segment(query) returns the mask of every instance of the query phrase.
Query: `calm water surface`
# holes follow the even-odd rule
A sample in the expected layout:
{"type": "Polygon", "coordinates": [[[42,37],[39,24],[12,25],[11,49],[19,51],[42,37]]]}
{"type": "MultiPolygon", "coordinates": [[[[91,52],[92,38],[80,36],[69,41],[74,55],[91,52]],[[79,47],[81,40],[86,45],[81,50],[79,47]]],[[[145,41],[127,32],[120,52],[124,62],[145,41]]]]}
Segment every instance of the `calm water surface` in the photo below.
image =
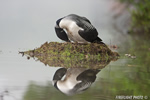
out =
{"type": "MultiPolygon", "coordinates": [[[[42,100],[40,99],[49,100],[54,100],[52,99],[58,100],[62,99],[67,100],[73,99],[74,100],[78,100],[76,99],[83,100],[114,100],[121,97],[118,96],[128,96],[129,99],[130,98],[134,98],[129,96],[138,96],[139,98],[143,96],[149,96],[150,91],[149,90],[150,80],[149,82],[150,75],[149,71],[150,71],[148,63],[148,62],[145,61],[148,60],[149,56],[144,56],[145,58],[142,57],[145,55],[145,52],[137,51],[133,52],[127,49],[126,50],[117,49],[120,53],[121,57],[116,61],[112,61],[102,69],[94,69],[95,72],[90,72],[94,70],[93,69],[79,68],[75,68],[67,71],[67,73],[73,73],[73,71],[80,74],[84,72],[83,76],[80,79],[85,82],[85,83],[81,84],[80,83],[81,86],[77,86],[78,90],[71,90],[74,92],[64,92],[65,90],[58,89],[54,87],[53,80],[54,75],[59,74],[60,77],[64,71],[60,71],[57,73],[55,72],[61,68],[62,67],[46,66],[43,63],[32,58],[28,60],[25,55],[23,58],[21,54],[20,56],[17,51],[1,51],[0,56],[0,63],[1,67],[0,74],[0,90],[1,96],[5,96],[0,100],[21,100],[19,99],[28,100],[42,100]],[[124,55],[125,54],[127,54],[127,50],[128,51],[135,56],[137,57],[135,58],[131,58],[124,55]],[[81,89],[82,85],[84,85],[86,86],[82,88],[81,89]],[[89,81],[90,85],[85,85],[88,83],[89,81]],[[93,76],[88,76],[88,75],[92,75],[93,76]],[[89,72],[86,70],[90,70],[89,72]]],[[[147,52],[149,52],[149,51],[148,47],[144,47],[146,48],[147,52]]]]}

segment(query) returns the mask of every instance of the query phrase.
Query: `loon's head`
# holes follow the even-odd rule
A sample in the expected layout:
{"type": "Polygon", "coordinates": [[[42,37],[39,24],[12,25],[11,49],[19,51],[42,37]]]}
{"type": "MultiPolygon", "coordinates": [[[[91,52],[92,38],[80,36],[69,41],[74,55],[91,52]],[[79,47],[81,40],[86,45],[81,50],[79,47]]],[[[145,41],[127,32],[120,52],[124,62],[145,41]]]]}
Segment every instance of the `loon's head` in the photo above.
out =
{"type": "Polygon", "coordinates": [[[59,26],[60,21],[64,18],[61,18],[56,21],[56,25],[59,26]]]}
{"type": "Polygon", "coordinates": [[[54,76],[53,79],[52,83],[56,89],[58,89],[57,84],[58,81],[62,79],[62,78],[65,74],[67,70],[66,68],[61,68],[56,71],[54,76]]]}

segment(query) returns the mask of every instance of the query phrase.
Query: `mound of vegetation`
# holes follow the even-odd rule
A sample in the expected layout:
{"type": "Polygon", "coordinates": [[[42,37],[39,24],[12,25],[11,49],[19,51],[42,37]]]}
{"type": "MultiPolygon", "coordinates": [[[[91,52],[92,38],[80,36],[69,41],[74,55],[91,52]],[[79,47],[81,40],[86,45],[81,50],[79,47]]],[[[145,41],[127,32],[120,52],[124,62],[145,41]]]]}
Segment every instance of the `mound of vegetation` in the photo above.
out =
{"type": "Polygon", "coordinates": [[[108,64],[111,60],[115,60],[118,59],[119,55],[117,52],[112,52],[107,46],[103,44],[91,43],[84,44],[74,43],[67,43],[49,42],[51,43],[46,42],[40,47],[36,49],[23,52],[19,52],[22,53],[20,54],[27,55],[29,59],[29,57],[35,57],[46,65],[57,67],[82,67],[102,68],[108,64]]]}

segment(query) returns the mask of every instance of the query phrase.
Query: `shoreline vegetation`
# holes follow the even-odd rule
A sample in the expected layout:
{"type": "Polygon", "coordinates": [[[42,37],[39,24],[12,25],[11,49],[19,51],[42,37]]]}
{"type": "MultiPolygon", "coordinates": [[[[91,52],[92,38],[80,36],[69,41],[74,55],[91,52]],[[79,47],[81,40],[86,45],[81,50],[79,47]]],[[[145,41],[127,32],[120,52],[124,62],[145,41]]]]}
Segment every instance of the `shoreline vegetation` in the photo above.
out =
{"type": "Polygon", "coordinates": [[[71,43],[65,42],[67,43],[50,42],[46,42],[38,48],[36,48],[36,49],[23,52],[18,52],[20,53],[24,56],[25,54],[29,60],[31,58],[29,57],[37,58],[38,61],[40,61],[46,65],[57,67],[79,67],[94,68],[100,68],[100,69],[105,67],[110,61],[114,61],[118,59],[119,58],[119,54],[116,52],[111,51],[108,47],[102,44],[92,43],[83,44],[75,43],[71,43]]]}
{"type": "Polygon", "coordinates": [[[123,3],[127,3],[125,4],[130,5],[136,9],[132,9],[130,10],[131,16],[131,28],[130,26],[129,34],[134,35],[133,38],[135,35],[138,36],[148,39],[150,38],[150,0],[119,0],[123,3]]]}

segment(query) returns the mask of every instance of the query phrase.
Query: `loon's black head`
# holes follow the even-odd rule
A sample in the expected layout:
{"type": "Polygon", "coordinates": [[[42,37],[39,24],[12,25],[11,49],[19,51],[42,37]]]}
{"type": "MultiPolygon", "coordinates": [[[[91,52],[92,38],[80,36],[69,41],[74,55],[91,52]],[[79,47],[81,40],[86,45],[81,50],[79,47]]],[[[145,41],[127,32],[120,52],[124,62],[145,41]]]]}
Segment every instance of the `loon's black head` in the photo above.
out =
{"type": "Polygon", "coordinates": [[[61,68],[57,70],[54,75],[53,78],[52,84],[53,84],[55,88],[59,90],[57,86],[57,82],[62,79],[62,78],[65,74],[67,70],[66,68],[61,68]]]}
{"type": "Polygon", "coordinates": [[[57,20],[56,23],[59,27],[59,25],[60,21],[64,18],[61,18],[57,20]]]}

